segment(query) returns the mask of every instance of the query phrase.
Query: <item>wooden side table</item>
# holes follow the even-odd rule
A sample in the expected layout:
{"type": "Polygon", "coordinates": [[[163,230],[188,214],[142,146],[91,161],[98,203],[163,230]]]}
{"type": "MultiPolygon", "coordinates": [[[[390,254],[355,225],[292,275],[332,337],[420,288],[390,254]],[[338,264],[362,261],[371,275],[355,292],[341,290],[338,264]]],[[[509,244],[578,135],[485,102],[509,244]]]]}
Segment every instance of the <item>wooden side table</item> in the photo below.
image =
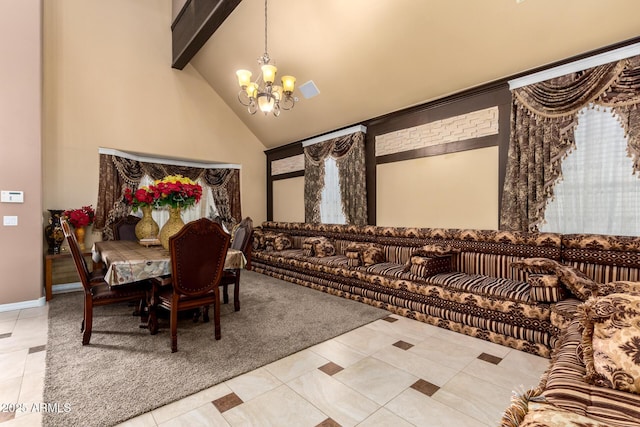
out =
{"type": "MultiPolygon", "coordinates": [[[[53,254],[45,253],[45,265],[44,280],[46,301],[50,301],[52,297],[53,275],[53,264],[54,260],[67,259],[71,258],[72,254],[69,252],[63,252],[65,253],[53,254]]],[[[82,256],[91,256],[91,251],[84,251],[82,256]]]]}

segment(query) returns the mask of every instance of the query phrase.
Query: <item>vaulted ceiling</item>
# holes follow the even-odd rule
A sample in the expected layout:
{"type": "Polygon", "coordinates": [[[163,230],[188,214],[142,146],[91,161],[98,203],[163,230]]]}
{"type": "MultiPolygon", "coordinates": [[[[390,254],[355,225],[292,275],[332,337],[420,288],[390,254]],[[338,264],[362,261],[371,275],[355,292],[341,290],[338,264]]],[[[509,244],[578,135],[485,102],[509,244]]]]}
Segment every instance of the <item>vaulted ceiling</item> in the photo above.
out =
{"type": "Polygon", "coordinates": [[[235,71],[242,68],[258,73],[257,59],[264,51],[264,0],[242,0],[190,62],[254,134],[269,148],[301,140],[504,78],[640,36],[640,0],[416,0],[270,0],[268,7],[268,51],[278,67],[278,74],[293,74],[299,85],[313,79],[321,94],[307,100],[296,90],[299,101],[293,110],[283,112],[278,118],[258,113],[252,117],[237,100],[238,88],[235,71]]]}

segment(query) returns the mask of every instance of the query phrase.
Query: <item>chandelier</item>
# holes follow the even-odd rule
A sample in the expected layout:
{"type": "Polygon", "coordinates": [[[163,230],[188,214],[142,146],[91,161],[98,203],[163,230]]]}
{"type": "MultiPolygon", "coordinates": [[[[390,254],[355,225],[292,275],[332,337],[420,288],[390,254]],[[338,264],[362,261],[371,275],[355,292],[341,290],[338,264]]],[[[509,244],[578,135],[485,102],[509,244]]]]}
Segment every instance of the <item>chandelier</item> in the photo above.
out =
{"type": "Polygon", "coordinates": [[[246,106],[249,114],[255,114],[258,109],[266,115],[271,111],[276,117],[280,115],[281,109],[288,110],[293,108],[298,98],[292,96],[295,86],[295,77],[288,75],[281,77],[281,85],[274,84],[277,70],[276,66],[271,63],[272,59],[269,56],[267,48],[267,0],[265,0],[265,47],[264,54],[258,58],[258,63],[261,67],[261,73],[255,81],[251,81],[252,74],[251,71],[242,69],[237,71],[238,82],[241,89],[238,94],[238,99],[242,105],[246,106]]]}

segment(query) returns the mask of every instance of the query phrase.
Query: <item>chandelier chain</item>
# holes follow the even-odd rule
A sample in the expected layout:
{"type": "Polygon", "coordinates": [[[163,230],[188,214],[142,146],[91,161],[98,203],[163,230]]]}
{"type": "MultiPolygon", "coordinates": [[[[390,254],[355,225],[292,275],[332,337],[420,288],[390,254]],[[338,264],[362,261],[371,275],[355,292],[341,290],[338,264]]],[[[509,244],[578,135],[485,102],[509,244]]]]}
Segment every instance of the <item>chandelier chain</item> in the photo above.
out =
{"type": "Polygon", "coordinates": [[[268,0],[265,0],[265,15],[264,13],[265,21],[265,57],[268,57],[267,42],[267,24],[268,20],[267,19],[267,6],[268,0]]]}

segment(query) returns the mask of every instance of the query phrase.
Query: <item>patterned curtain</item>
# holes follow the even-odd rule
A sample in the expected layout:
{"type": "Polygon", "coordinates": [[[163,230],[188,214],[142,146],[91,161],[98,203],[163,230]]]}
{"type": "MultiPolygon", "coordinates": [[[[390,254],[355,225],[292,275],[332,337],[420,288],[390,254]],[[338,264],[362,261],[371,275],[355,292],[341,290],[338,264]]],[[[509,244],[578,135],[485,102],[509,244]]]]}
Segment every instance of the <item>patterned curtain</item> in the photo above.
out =
{"type": "Polygon", "coordinates": [[[630,58],[606,64],[512,90],[511,133],[500,218],[500,228],[506,230],[534,231],[544,219],[544,211],[548,200],[553,197],[555,185],[562,176],[561,162],[575,147],[574,131],[578,123],[578,112],[584,108],[611,107],[624,130],[628,141],[627,151],[634,161],[634,173],[640,169],[640,112],[638,108],[640,101],[640,55],[630,58]]]}
{"type": "Polygon", "coordinates": [[[365,161],[364,132],[358,132],[308,146],[304,148],[305,158],[305,221],[311,223],[320,223],[320,211],[321,193],[324,186],[324,162],[329,155],[336,160],[340,182],[340,192],[343,209],[347,224],[363,225],[367,224],[367,211],[365,161]]]}
{"type": "Polygon", "coordinates": [[[241,220],[240,187],[239,169],[210,169],[143,162],[109,154],[100,154],[98,199],[94,224],[95,229],[102,230],[105,239],[113,239],[111,226],[116,220],[130,213],[130,207],[122,201],[126,187],[134,190],[138,187],[143,176],[147,175],[155,180],[170,175],[180,174],[195,180],[201,179],[211,188],[214,199],[222,220],[229,231],[241,220]]]}

